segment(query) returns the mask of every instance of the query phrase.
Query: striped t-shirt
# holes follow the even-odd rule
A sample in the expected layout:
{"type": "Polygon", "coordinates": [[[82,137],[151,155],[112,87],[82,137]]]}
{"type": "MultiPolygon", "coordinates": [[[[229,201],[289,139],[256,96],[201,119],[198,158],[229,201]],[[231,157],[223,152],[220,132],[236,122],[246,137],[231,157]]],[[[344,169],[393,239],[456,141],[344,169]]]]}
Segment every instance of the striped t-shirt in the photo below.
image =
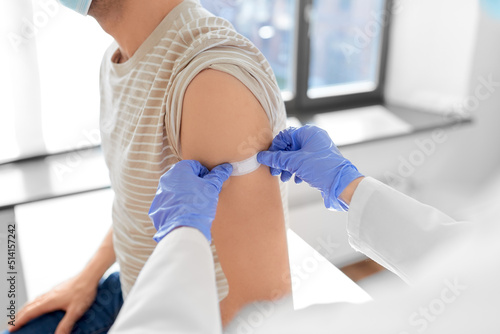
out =
{"type": "MultiPolygon", "coordinates": [[[[101,68],[101,132],[103,149],[115,195],[112,212],[113,222],[114,246],[121,273],[120,277],[124,298],[129,293],[141,269],[156,246],[152,238],[156,231],[148,216],[148,212],[156,191],[159,179],[172,165],[182,159],[180,147],[180,126],[183,98],[188,85],[199,72],[208,68],[225,72],[237,78],[254,94],[265,110],[274,134],[285,128],[286,116],[283,102],[272,69],[260,51],[247,39],[237,33],[229,22],[214,16],[200,6],[198,0],[185,0],[169,13],[129,60],[121,64],[116,61],[119,56],[118,44],[113,43],[105,54],[101,68]]],[[[214,259],[219,298],[223,299],[228,293],[227,283],[213,246],[214,259]]],[[[285,186],[281,184],[285,214],[287,218],[285,186]]]]}

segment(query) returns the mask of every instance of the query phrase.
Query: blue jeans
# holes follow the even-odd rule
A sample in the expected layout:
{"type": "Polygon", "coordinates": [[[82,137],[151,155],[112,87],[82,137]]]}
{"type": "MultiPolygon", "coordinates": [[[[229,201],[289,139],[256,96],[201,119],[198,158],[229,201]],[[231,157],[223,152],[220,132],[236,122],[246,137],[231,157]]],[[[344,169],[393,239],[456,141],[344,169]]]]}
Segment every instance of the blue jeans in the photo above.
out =
{"type": "MultiPolygon", "coordinates": [[[[96,334],[107,333],[110,328],[113,324],[123,303],[121,287],[119,277],[119,273],[115,272],[105,279],[101,279],[95,300],[87,312],[76,323],[71,333],[74,334],[96,334]]],[[[53,334],[58,325],[65,313],[64,311],[56,311],[41,316],[31,321],[14,333],[19,334],[53,334]]],[[[1,334],[7,334],[9,331],[5,331],[1,334]]]]}

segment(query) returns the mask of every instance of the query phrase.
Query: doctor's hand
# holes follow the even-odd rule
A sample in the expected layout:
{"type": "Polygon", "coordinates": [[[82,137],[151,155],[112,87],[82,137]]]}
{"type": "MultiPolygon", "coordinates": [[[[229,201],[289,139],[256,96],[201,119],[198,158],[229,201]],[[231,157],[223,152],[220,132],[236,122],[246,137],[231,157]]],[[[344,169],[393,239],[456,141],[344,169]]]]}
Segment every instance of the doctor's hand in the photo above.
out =
{"type": "Polygon", "coordinates": [[[268,151],[260,152],[257,157],[259,163],[269,166],[273,175],[281,175],[281,181],[287,182],[295,173],[295,183],[304,181],[313,187],[321,191],[326,208],[342,211],[347,211],[350,198],[346,200],[341,194],[353,181],[363,176],[350,161],[344,158],[325,130],[311,125],[307,125],[300,128],[289,128],[279,133],[274,139],[268,151]]]}
{"type": "Polygon", "coordinates": [[[204,234],[211,243],[211,228],[216,212],[219,196],[223,183],[228,179],[232,172],[232,166],[228,164],[219,165],[210,171],[195,160],[185,160],[177,163],[160,178],[157,192],[150,209],[149,214],[157,231],[153,239],[158,242],[175,229],[183,226],[196,228],[204,234]]]}

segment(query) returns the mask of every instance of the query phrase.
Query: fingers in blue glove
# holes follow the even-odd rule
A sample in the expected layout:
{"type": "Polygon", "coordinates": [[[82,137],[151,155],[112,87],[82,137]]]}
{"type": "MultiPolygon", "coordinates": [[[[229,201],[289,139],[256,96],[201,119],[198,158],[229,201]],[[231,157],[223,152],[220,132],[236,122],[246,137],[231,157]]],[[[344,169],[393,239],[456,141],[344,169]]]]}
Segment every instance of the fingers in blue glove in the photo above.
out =
{"type": "Polygon", "coordinates": [[[293,174],[289,172],[284,170],[281,175],[281,178],[282,182],[287,182],[291,179],[293,174]]]}
{"type": "Polygon", "coordinates": [[[166,174],[162,175],[165,176],[169,174],[169,172],[172,173],[176,170],[182,170],[187,168],[190,167],[195,175],[202,177],[209,173],[209,170],[198,161],[194,160],[183,160],[176,163],[166,174]]]}
{"type": "Polygon", "coordinates": [[[188,226],[196,228],[202,232],[210,243],[211,239],[210,228],[215,216],[219,194],[223,184],[232,173],[232,167],[229,163],[215,167],[211,172],[199,162],[192,160],[185,160],[177,163],[161,177],[156,195],[152,202],[149,213],[157,232],[153,238],[158,242],[163,239],[168,233],[181,226],[188,226]]]}
{"type": "Polygon", "coordinates": [[[258,152],[257,158],[258,162],[264,165],[277,169],[281,170],[285,170],[295,172],[291,167],[289,163],[290,158],[294,156],[294,152],[286,151],[273,151],[275,152],[268,151],[258,152]]]}
{"type": "Polygon", "coordinates": [[[300,145],[296,145],[299,143],[294,139],[294,137],[298,129],[299,128],[291,127],[280,132],[273,140],[271,146],[268,151],[274,152],[277,151],[292,151],[300,149],[300,145]]]}
{"type": "Polygon", "coordinates": [[[203,177],[204,179],[209,181],[216,187],[218,192],[220,192],[222,188],[223,183],[229,178],[232,172],[233,168],[231,164],[227,163],[223,164],[215,167],[208,173],[203,177]]]}
{"type": "Polygon", "coordinates": [[[271,167],[270,170],[272,176],[279,176],[282,172],[282,170],[280,169],[275,168],[271,167]]]}

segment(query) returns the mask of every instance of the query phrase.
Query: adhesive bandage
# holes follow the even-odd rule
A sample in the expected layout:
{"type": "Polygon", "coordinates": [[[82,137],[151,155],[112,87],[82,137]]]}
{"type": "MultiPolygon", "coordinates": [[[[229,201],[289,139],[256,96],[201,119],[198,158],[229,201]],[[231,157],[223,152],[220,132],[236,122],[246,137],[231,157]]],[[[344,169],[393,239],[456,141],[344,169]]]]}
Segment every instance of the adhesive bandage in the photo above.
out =
{"type": "Polygon", "coordinates": [[[257,155],[255,155],[243,161],[242,161],[231,163],[233,170],[231,176],[240,176],[248,174],[258,169],[260,165],[260,164],[257,160],[257,155]]]}

